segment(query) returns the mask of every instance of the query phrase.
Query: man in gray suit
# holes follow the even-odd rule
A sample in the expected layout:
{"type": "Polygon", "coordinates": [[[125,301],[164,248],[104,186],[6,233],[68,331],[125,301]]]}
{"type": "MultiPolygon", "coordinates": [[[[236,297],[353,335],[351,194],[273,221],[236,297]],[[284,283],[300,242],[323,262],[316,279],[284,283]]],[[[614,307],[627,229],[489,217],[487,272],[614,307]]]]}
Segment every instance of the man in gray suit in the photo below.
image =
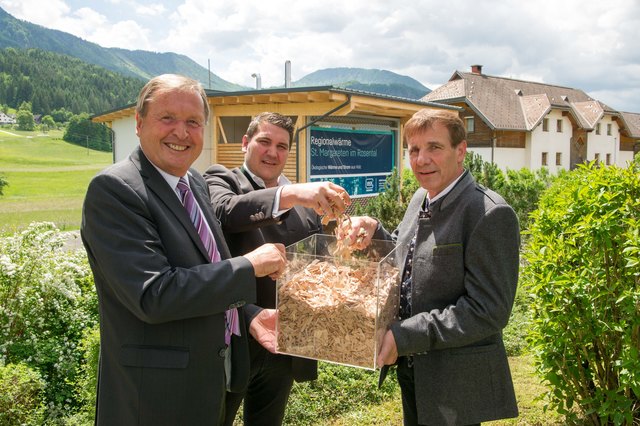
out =
{"type": "Polygon", "coordinates": [[[405,425],[469,425],[492,420],[518,416],[518,411],[502,334],[510,315],[515,295],[518,277],[520,239],[517,218],[511,207],[496,193],[477,184],[470,173],[463,168],[466,147],[464,123],[456,116],[446,111],[420,110],[406,123],[404,131],[412,170],[421,187],[414,195],[403,219],[393,235],[399,245],[407,248],[403,270],[401,289],[400,320],[392,324],[383,339],[378,358],[378,366],[397,364],[397,375],[401,390],[405,425]]]}
{"type": "MultiPolygon", "coordinates": [[[[232,254],[243,253],[268,242],[292,244],[322,230],[320,215],[336,216],[344,211],[350,197],[342,187],[328,182],[292,184],[282,173],[290,151],[294,127],[291,119],[276,113],[267,112],[259,114],[253,118],[242,141],[242,149],[245,154],[243,166],[229,170],[219,165],[214,165],[207,170],[204,176],[209,186],[212,205],[220,221],[232,254]]],[[[268,425],[281,425],[284,417],[287,400],[294,380],[300,382],[317,378],[317,361],[274,354],[275,347],[266,347],[251,338],[249,344],[251,359],[251,378],[246,392],[227,392],[225,425],[231,426],[241,403],[244,399],[243,421],[245,426],[268,425]]],[[[257,319],[264,319],[264,324],[275,318],[276,290],[275,281],[269,277],[261,277],[258,284],[257,303],[245,306],[246,323],[252,328],[257,319]]]]}
{"type": "MultiPolygon", "coordinates": [[[[150,80],[141,91],[136,108],[136,131],[141,145],[127,159],[104,170],[90,182],[84,205],[81,233],[95,280],[99,303],[101,342],[96,421],[100,425],[219,425],[224,415],[224,397],[226,389],[242,390],[248,380],[248,359],[247,336],[244,330],[242,306],[256,300],[256,277],[278,276],[285,268],[284,245],[266,244],[242,256],[231,257],[210,204],[208,189],[202,177],[189,167],[202,151],[204,129],[209,113],[206,95],[198,82],[176,75],[163,75],[150,80]],[[226,334],[225,317],[227,310],[232,326],[234,309],[239,311],[240,328],[229,326],[232,333],[226,334]],[[189,187],[196,203],[183,202],[178,193],[189,187]]],[[[255,339],[263,340],[258,329],[255,339]]]]}

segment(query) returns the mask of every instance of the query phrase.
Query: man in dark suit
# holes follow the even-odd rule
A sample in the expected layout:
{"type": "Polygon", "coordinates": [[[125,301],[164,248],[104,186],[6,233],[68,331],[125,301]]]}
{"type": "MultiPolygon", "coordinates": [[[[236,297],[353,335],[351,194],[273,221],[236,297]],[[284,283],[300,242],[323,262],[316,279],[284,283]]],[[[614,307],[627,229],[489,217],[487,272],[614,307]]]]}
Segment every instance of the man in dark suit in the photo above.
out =
{"type": "MultiPolygon", "coordinates": [[[[212,204],[220,221],[232,254],[246,252],[267,242],[276,242],[289,245],[322,230],[320,215],[336,216],[343,212],[349,200],[348,193],[341,187],[329,182],[293,184],[282,174],[290,150],[294,127],[291,119],[276,113],[262,113],[253,118],[242,141],[242,149],[245,154],[243,166],[229,170],[217,164],[209,168],[204,176],[209,186],[212,204]]],[[[311,360],[274,354],[275,347],[265,347],[250,338],[251,368],[251,378],[247,392],[227,393],[225,425],[232,425],[237,411],[244,397],[243,419],[245,426],[260,425],[281,425],[293,381],[314,380],[317,376],[317,362],[311,360]]],[[[275,314],[276,292],[275,281],[268,277],[259,278],[257,304],[245,306],[246,323],[252,327],[256,319],[273,319],[275,314]]]]}
{"type": "Polygon", "coordinates": [[[421,187],[414,195],[403,219],[393,235],[399,246],[408,248],[403,269],[401,289],[400,320],[392,324],[384,337],[377,360],[380,367],[398,362],[397,375],[401,390],[405,425],[468,425],[503,418],[516,417],[518,413],[502,332],[508,321],[514,300],[518,278],[520,236],[517,218],[511,207],[496,193],[477,184],[470,173],[463,168],[466,147],[464,123],[457,117],[446,111],[423,110],[416,113],[406,124],[404,130],[412,170],[421,187]]]}
{"type": "Polygon", "coordinates": [[[198,82],[176,75],[163,75],[150,80],[141,91],[136,108],[136,131],[141,145],[127,159],[104,170],[90,182],[84,205],[81,233],[94,276],[99,300],[101,343],[96,419],[98,425],[218,425],[222,422],[226,388],[241,389],[248,379],[247,335],[243,330],[243,305],[256,299],[256,277],[277,276],[285,269],[284,245],[266,244],[243,256],[231,257],[210,204],[208,189],[201,176],[189,167],[202,151],[204,129],[209,113],[206,95],[198,82]],[[188,212],[179,195],[180,183],[190,188],[195,200],[188,212]],[[229,317],[231,334],[225,335],[225,311],[229,317]],[[234,308],[239,310],[239,331],[233,322],[234,308]],[[196,230],[193,220],[202,217],[196,230]],[[213,242],[206,248],[202,241],[213,242]]]}

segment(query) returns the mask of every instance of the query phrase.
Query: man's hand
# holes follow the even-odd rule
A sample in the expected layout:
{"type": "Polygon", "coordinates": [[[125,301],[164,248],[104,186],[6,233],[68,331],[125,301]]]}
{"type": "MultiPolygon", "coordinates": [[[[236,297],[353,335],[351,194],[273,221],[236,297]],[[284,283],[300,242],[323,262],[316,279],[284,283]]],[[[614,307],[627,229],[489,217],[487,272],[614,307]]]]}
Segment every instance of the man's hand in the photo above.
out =
{"type": "Polygon", "coordinates": [[[267,243],[244,255],[252,264],[254,268],[254,272],[256,277],[270,276],[272,279],[276,279],[284,272],[286,265],[286,257],[284,244],[278,243],[267,243]]]}
{"type": "Polygon", "coordinates": [[[344,188],[331,182],[315,182],[311,183],[305,183],[286,185],[282,189],[280,197],[280,209],[286,209],[291,208],[297,205],[314,209],[317,214],[324,215],[334,218],[342,214],[351,202],[348,194],[344,188]]]}
{"type": "Polygon", "coordinates": [[[348,235],[350,242],[350,247],[360,250],[365,248],[370,245],[371,242],[378,225],[378,221],[376,219],[366,216],[356,216],[351,218],[351,227],[348,235]]]}
{"type": "Polygon", "coordinates": [[[382,344],[380,349],[379,349],[376,362],[378,367],[382,368],[381,367],[385,365],[391,365],[396,362],[398,357],[398,353],[396,344],[395,339],[391,330],[387,330],[383,338],[382,344]]]}
{"type": "Polygon", "coordinates": [[[255,340],[271,353],[276,353],[276,335],[275,331],[277,315],[277,311],[274,309],[263,309],[259,314],[254,317],[250,324],[249,329],[250,334],[254,337],[255,340]]]}

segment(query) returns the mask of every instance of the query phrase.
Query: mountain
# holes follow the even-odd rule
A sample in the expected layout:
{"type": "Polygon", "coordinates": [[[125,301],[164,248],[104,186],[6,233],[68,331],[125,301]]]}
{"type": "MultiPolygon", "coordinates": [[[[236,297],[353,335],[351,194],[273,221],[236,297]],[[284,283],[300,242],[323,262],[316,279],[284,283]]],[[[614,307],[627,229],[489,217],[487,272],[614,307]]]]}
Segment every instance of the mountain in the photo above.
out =
{"type": "Polygon", "coordinates": [[[50,29],[21,20],[15,18],[0,7],[0,48],[11,47],[21,49],[35,48],[75,57],[87,63],[94,64],[130,77],[135,77],[145,80],[162,73],[176,73],[186,75],[198,80],[207,88],[226,91],[245,90],[249,88],[222,79],[211,72],[211,87],[209,87],[209,73],[207,69],[201,66],[186,56],[173,53],[163,53],[113,48],[105,48],[64,32],[50,29]]]}
{"type": "Polygon", "coordinates": [[[316,86],[330,85],[352,89],[414,99],[419,99],[432,91],[416,80],[410,77],[397,74],[390,71],[375,69],[352,68],[340,67],[338,68],[329,68],[316,71],[292,83],[293,87],[316,86]]]}
{"type": "MultiPolygon", "coordinates": [[[[164,73],[176,73],[189,76],[203,83],[204,87],[216,90],[227,91],[251,90],[251,88],[227,81],[212,73],[186,56],[170,52],[164,53],[116,48],[107,48],[61,31],[49,29],[29,22],[17,19],[0,8],[0,48],[31,49],[38,49],[69,56],[123,75],[145,81],[156,75],[164,73]]],[[[316,71],[292,83],[293,87],[330,85],[351,89],[413,99],[419,99],[431,91],[415,79],[384,70],[356,68],[329,68],[316,71]]]]}

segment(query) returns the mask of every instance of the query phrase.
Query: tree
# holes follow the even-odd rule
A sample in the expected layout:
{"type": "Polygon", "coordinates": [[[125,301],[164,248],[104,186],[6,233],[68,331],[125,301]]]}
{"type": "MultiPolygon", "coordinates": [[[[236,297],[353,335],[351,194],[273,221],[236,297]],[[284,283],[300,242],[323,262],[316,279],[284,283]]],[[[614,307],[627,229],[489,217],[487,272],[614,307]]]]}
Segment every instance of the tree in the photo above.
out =
{"type": "Polygon", "coordinates": [[[50,114],[55,122],[60,123],[65,123],[69,121],[73,115],[74,115],[72,111],[68,111],[63,107],[59,109],[54,109],[50,114]]]}
{"type": "Polygon", "coordinates": [[[87,113],[82,113],[71,118],[64,134],[63,139],[68,142],[89,148],[107,152],[111,151],[111,130],[104,125],[92,122],[87,113]]]}
{"type": "Polygon", "coordinates": [[[16,119],[17,125],[18,130],[32,131],[35,127],[35,123],[33,114],[31,108],[31,103],[25,101],[21,104],[19,109],[16,115],[16,119]]]}
{"type": "Polygon", "coordinates": [[[51,116],[49,115],[44,115],[46,116],[42,117],[41,122],[42,131],[45,133],[49,130],[55,128],[55,122],[51,116]]]}

